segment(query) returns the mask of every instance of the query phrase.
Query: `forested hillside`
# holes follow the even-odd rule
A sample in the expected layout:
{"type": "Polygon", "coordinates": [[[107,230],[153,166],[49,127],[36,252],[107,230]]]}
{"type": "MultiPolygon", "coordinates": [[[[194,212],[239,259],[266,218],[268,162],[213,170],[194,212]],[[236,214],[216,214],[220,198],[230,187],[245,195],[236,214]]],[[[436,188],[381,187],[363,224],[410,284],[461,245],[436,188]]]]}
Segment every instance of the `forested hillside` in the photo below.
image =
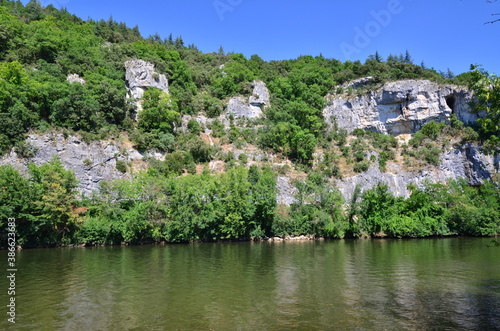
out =
{"type": "MultiPolygon", "coordinates": [[[[0,166],[0,223],[5,229],[7,218],[15,216],[20,246],[46,246],[62,244],[92,244],[206,241],[296,235],[307,235],[338,238],[368,236],[415,237],[438,235],[496,235],[500,230],[500,198],[499,181],[492,180],[479,187],[471,187],[464,181],[413,187],[409,199],[395,198],[384,185],[356,194],[352,201],[345,201],[329,180],[350,172],[364,172],[375,162],[384,170],[387,162],[398,158],[435,165],[442,146],[447,141],[479,143],[489,154],[498,152],[499,96],[498,79],[478,69],[457,76],[415,64],[409,52],[383,57],[377,53],[364,62],[344,62],[319,56],[303,56],[291,60],[265,61],[255,54],[248,58],[241,54],[224,52],[203,53],[193,45],[186,45],[181,37],[141,36],[139,27],[130,28],[113,20],[103,21],[84,20],[52,6],[42,7],[39,1],[31,1],[25,6],[19,1],[0,1],[0,153],[14,152],[29,159],[34,149],[24,141],[27,133],[61,132],[65,135],[78,135],[87,141],[107,139],[127,139],[140,151],[166,153],[165,160],[149,159],[148,171],[134,172],[134,179],[102,183],[100,191],[90,196],[78,196],[75,175],[55,158],[42,165],[31,164],[26,177],[10,166],[0,166]],[[341,129],[327,129],[322,112],[327,104],[326,95],[333,93],[363,93],[384,83],[403,79],[427,79],[435,82],[470,86],[477,94],[475,107],[488,115],[471,127],[453,119],[450,125],[429,123],[404,146],[392,136],[358,130],[351,135],[341,129]],[[206,128],[190,120],[186,129],[181,130],[182,117],[187,115],[217,118],[224,112],[229,99],[235,96],[251,97],[253,80],[264,81],[271,95],[270,107],[263,109],[265,116],[240,124],[232,117],[228,128],[216,119],[206,128]],[[156,71],[167,76],[169,93],[154,89],[146,90],[138,116],[136,102],[126,97],[125,61],[138,58],[153,64],[156,71]],[[277,205],[276,177],[288,171],[298,175],[296,202],[290,206],[277,205]],[[234,158],[229,147],[246,145],[276,155],[290,163],[278,167],[269,162],[251,163],[243,153],[234,158]],[[367,76],[374,77],[362,90],[342,89],[341,84],[367,76]],[[212,174],[207,165],[211,160],[222,160],[225,165],[225,172],[212,174]],[[217,143],[210,143],[200,134],[209,128],[217,143]],[[66,78],[76,74],[84,83],[71,83],[66,78]],[[366,157],[368,149],[380,154],[377,160],[366,157]],[[324,157],[315,158],[319,150],[324,157]]],[[[128,165],[116,164],[126,172],[128,165]]]]}

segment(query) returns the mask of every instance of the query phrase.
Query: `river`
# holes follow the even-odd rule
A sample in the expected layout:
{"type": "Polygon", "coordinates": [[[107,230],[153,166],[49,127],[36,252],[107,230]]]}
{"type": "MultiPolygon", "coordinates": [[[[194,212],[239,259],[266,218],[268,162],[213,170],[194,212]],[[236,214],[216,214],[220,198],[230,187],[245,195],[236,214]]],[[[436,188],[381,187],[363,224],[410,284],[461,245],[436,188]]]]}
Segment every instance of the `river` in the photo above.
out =
{"type": "MultiPolygon", "coordinates": [[[[343,329],[368,330],[416,330],[429,329],[452,330],[500,330],[500,247],[492,247],[490,238],[449,238],[412,240],[341,240],[335,241],[215,243],[204,244],[23,250],[17,253],[16,304],[16,330],[320,330],[343,329]]],[[[8,303],[6,291],[2,290],[2,307],[8,303]]],[[[4,250],[1,257],[6,260],[8,254],[4,250]]],[[[1,325],[8,325],[5,317],[1,325]]]]}

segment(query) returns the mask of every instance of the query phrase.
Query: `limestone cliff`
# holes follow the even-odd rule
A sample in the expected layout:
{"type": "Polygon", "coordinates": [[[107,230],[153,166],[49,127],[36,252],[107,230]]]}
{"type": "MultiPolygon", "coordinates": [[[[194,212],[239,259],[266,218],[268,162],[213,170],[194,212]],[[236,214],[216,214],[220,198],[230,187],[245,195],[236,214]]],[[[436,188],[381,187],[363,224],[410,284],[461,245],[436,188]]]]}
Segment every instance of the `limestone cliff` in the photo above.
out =
{"type": "Polygon", "coordinates": [[[366,80],[352,83],[348,87],[353,88],[355,96],[339,95],[331,95],[327,97],[329,102],[328,106],[323,111],[324,119],[331,126],[336,122],[339,128],[343,128],[350,132],[357,128],[395,135],[415,133],[426,123],[432,120],[448,122],[454,113],[459,120],[468,123],[474,122],[479,116],[472,112],[469,106],[472,97],[468,90],[462,87],[451,85],[442,85],[426,80],[406,80],[387,83],[375,90],[364,91],[355,89],[366,83],[366,80]]]}
{"type": "Polygon", "coordinates": [[[376,185],[380,182],[388,186],[391,192],[397,196],[408,197],[411,193],[408,189],[408,185],[413,184],[420,188],[427,183],[445,183],[450,179],[464,179],[471,185],[481,185],[485,180],[489,180],[494,175],[499,173],[500,165],[500,156],[484,155],[478,146],[468,144],[464,146],[451,148],[442,154],[440,158],[440,164],[437,166],[428,166],[419,170],[407,170],[403,165],[395,163],[388,165],[386,172],[381,172],[377,165],[373,164],[367,172],[361,173],[354,176],[341,179],[334,181],[337,187],[348,202],[351,198],[353,193],[357,185],[364,191],[376,185]]]}
{"type": "Polygon", "coordinates": [[[188,115],[184,115],[181,120],[181,125],[180,129],[187,132],[187,123],[191,120],[197,121],[202,127],[206,128],[206,133],[210,135],[211,131],[206,127],[211,125],[216,120],[222,123],[227,129],[230,125],[229,117],[232,116],[235,118],[248,119],[254,119],[264,117],[263,110],[264,109],[270,106],[270,94],[264,82],[256,80],[252,83],[253,90],[252,94],[249,98],[238,96],[229,99],[226,109],[218,118],[208,118],[202,113],[194,116],[188,115]]]}
{"type": "MultiPolygon", "coordinates": [[[[371,82],[371,78],[367,77],[346,84],[342,88],[352,88],[355,96],[331,95],[327,97],[329,103],[323,112],[327,124],[333,126],[336,122],[337,126],[350,132],[356,129],[362,129],[394,135],[411,134],[416,132],[426,123],[431,121],[448,122],[453,114],[460,120],[466,123],[473,123],[482,115],[473,112],[469,105],[473,97],[467,89],[452,85],[442,85],[426,80],[406,80],[387,83],[377,89],[365,91],[359,90],[371,82]]],[[[421,185],[425,182],[443,183],[450,179],[464,178],[472,185],[479,185],[485,180],[498,173],[500,165],[498,157],[483,154],[478,146],[470,145],[450,148],[441,154],[439,167],[428,166],[424,169],[409,171],[399,164],[393,163],[385,173],[381,172],[376,165],[372,165],[369,170],[363,173],[336,181],[337,186],[348,201],[357,185],[365,190],[381,182],[387,185],[394,194],[407,197],[410,192],[406,189],[409,184],[421,185]]]]}
{"type": "Polygon", "coordinates": [[[26,173],[28,163],[33,162],[38,165],[48,162],[54,156],[58,156],[64,167],[73,170],[79,182],[78,185],[80,191],[86,194],[96,191],[99,187],[99,183],[104,180],[123,179],[131,178],[131,174],[132,168],[139,169],[146,165],[142,162],[143,156],[133,148],[124,146],[119,146],[116,142],[106,141],[94,141],[88,144],[79,137],[72,135],[66,137],[60,133],[46,133],[44,134],[32,134],[27,137],[26,141],[34,150],[34,155],[29,158],[20,158],[14,150],[0,159],[0,165],[4,165],[8,164],[12,165],[22,173],[26,173]],[[127,171],[124,173],[117,169],[117,161],[124,161],[127,171]]]}
{"type": "MultiPolygon", "coordinates": [[[[340,127],[351,131],[357,128],[368,129],[391,134],[413,133],[423,124],[433,119],[447,121],[453,113],[466,122],[470,122],[476,119],[478,115],[471,112],[467,104],[471,97],[467,90],[454,86],[443,86],[427,81],[417,81],[412,80],[386,84],[377,90],[349,98],[345,96],[330,97],[330,104],[324,111],[327,122],[332,124],[335,119],[340,127]],[[401,109],[407,113],[402,115],[401,109]]],[[[124,139],[109,141],[96,141],[89,143],[74,135],[65,136],[61,133],[46,133],[42,134],[30,134],[25,141],[35,149],[34,155],[28,159],[20,158],[14,150],[0,159],[0,165],[11,164],[25,174],[29,162],[40,164],[48,161],[55,155],[59,157],[65,167],[73,170],[79,181],[79,188],[81,192],[88,194],[98,189],[100,181],[107,180],[131,178],[133,172],[147,167],[144,157],[124,139]],[[117,168],[117,162],[122,166],[117,168]]],[[[478,145],[469,144],[462,146],[449,147],[441,153],[439,166],[428,165],[415,171],[398,162],[387,163],[387,172],[381,172],[376,164],[372,163],[371,167],[365,172],[335,180],[335,184],[348,202],[357,184],[365,190],[381,182],[387,184],[393,193],[400,196],[409,196],[407,186],[412,183],[420,185],[427,181],[435,183],[453,179],[464,178],[472,185],[479,185],[499,172],[500,164],[500,156],[484,155],[478,145]]],[[[231,150],[236,157],[244,152],[252,162],[259,164],[268,163],[279,166],[284,164],[254,146],[241,150],[226,145],[226,150],[231,150]]],[[[289,204],[294,202],[295,189],[292,178],[281,176],[278,180],[278,203],[289,204]]],[[[254,82],[254,94],[242,103],[260,108],[269,104],[269,94],[263,83],[254,82]]],[[[189,119],[193,119],[207,127],[213,120],[201,115],[194,117],[184,117],[184,127],[189,119]]],[[[213,161],[210,165],[210,169],[224,171],[224,161],[213,161]]],[[[203,135],[207,142],[213,145],[208,128],[203,135]]],[[[229,113],[224,113],[220,118],[226,121],[229,113]]],[[[153,157],[161,158],[165,155],[153,155],[153,157]]]]}
{"type": "Polygon", "coordinates": [[[169,92],[168,87],[168,82],[166,76],[163,74],[158,74],[155,70],[153,64],[145,61],[136,59],[125,62],[127,91],[127,97],[137,101],[138,110],[141,110],[141,105],[140,100],[143,96],[145,91],[149,88],[157,88],[167,93],[169,92]]]}
{"type": "Polygon", "coordinates": [[[270,100],[269,92],[264,82],[260,81],[253,81],[252,88],[253,86],[253,91],[252,95],[248,98],[240,97],[234,97],[229,100],[227,108],[227,113],[231,114],[235,117],[242,117],[251,119],[258,118],[263,116],[262,108],[270,106],[269,98],[270,100]]]}

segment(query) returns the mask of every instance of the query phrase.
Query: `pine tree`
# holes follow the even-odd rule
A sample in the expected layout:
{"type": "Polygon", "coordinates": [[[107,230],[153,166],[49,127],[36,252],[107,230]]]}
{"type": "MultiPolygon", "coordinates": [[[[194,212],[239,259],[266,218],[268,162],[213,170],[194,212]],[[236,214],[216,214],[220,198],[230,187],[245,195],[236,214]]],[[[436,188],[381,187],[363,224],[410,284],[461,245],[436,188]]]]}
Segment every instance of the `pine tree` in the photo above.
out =
{"type": "Polygon", "coordinates": [[[221,45],[218,51],[218,55],[223,56],[225,55],[225,52],[223,46],[221,45]]]}
{"type": "Polygon", "coordinates": [[[392,62],[396,62],[398,60],[396,56],[392,54],[388,54],[390,55],[387,58],[387,62],[391,63],[392,62]]]}
{"type": "Polygon", "coordinates": [[[404,57],[404,60],[401,62],[408,63],[413,63],[412,57],[411,56],[408,50],[407,49],[404,57]]]}
{"type": "Polygon", "coordinates": [[[177,37],[175,41],[174,46],[176,49],[180,49],[184,47],[184,42],[182,38],[182,36],[178,36],[180,37],[177,37]]]}
{"type": "Polygon", "coordinates": [[[446,78],[451,79],[455,77],[455,74],[449,69],[451,68],[448,68],[445,76],[446,78]]]}

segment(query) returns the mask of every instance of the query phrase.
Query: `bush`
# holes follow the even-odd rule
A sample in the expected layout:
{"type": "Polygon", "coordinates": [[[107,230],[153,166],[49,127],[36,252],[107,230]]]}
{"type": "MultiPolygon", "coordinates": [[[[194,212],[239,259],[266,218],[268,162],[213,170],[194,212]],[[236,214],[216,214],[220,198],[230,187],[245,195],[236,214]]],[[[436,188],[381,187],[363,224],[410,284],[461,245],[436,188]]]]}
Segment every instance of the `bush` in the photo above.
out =
{"type": "Polygon", "coordinates": [[[117,162],[116,160],[116,169],[121,172],[124,173],[128,172],[127,171],[127,167],[126,162],[122,160],[118,160],[117,162]]]}
{"type": "Polygon", "coordinates": [[[37,151],[37,148],[25,141],[21,141],[17,143],[16,142],[15,149],[16,153],[20,156],[24,158],[30,158],[34,156],[37,151]]]}
{"type": "Polygon", "coordinates": [[[211,126],[212,134],[213,137],[218,138],[222,137],[225,133],[224,126],[219,120],[215,120],[212,124],[211,126]]]}
{"type": "Polygon", "coordinates": [[[355,164],[353,170],[358,173],[365,172],[369,169],[370,164],[368,160],[364,160],[355,164]]]}
{"type": "Polygon", "coordinates": [[[248,161],[247,155],[245,153],[241,153],[238,158],[242,165],[246,165],[248,161]]]}
{"type": "Polygon", "coordinates": [[[189,120],[187,126],[188,130],[192,133],[196,135],[199,135],[201,131],[201,127],[199,123],[195,120],[189,120]]]}
{"type": "Polygon", "coordinates": [[[440,150],[439,148],[434,146],[434,147],[427,148],[429,147],[422,147],[420,153],[421,157],[427,162],[434,165],[439,165],[440,160],[439,155],[440,157],[440,150]]]}
{"type": "Polygon", "coordinates": [[[166,155],[164,163],[167,172],[176,175],[181,175],[188,166],[189,164],[193,163],[193,158],[189,152],[178,150],[174,152],[166,155]]]}

